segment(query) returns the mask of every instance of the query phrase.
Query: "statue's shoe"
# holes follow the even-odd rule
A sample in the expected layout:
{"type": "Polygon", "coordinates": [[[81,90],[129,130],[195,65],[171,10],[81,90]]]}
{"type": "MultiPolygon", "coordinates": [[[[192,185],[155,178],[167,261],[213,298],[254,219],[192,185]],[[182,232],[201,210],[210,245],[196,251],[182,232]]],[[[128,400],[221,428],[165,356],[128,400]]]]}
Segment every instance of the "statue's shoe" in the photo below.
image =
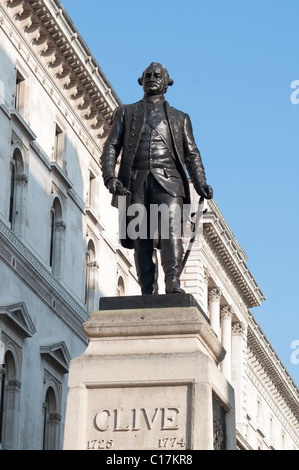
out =
{"type": "Polygon", "coordinates": [[[181,293],[185,293],[185,292],[180,286],[180,281],[177,279],[170,279],[166,280],[166,294],[172,294],[181,293]]]}

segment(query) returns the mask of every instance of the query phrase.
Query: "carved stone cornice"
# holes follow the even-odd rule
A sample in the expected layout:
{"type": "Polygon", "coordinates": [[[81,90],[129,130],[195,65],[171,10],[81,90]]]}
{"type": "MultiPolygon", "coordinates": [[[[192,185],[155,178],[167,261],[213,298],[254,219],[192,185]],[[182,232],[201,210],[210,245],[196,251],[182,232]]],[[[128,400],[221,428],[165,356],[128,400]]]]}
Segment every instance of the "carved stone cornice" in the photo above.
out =
{"type": "MultiPolygon", "coordinates": [[[[268,340],[262,331],[260,327],[250,312],[249,321],[247,337],[248,337],[248,362],[253,371],[258,375],[260,381],[263,382],[265,389],[269,381],[275,387],[277,395],[276,400],[286,404],[293,416],[298,417],[299,415],[299,392],[298,388],[287,371],[268,340]]],[[[272,389],[271,396],[273,397],[276,395],[272,389]]],[[[298,425],[298,421],[296,417],[296,421],[298,425]]]]}
{"type": "Polygon", "coordinates": [[[205,239],[217,257],[224,270],[227,272],[241,297],[248,308],[260,305],[265,298],[255,280],[249,270],[246,264],[247,258],[244,250],[240,247],[220,211],[214,200],[208,201],[209,209],[203,216],[203,231],[205,239]]]}
{"type": "Polygon", "coordinates": [[[210,272],[210,277],[213,279],[220,279],[221,284],[224,294],[224,298],[226,292],[229,292],[229,296],[233,299],[234,305],[238,307],[238,311],[242,312],[243,315],[246,319],[248,308],[245,304],[243,299],[240,295],[236,287],[233,279],[225,269],[219,260],[215,252],[209,244],[207,240],[203,239],[201,245],[201,249],[206,263],[212,268],[209,268],[210,272]]]}
{"type": "MultiPolygon", "coordinates": [[[[121,102],[98,64],[90,52],[59,0],[0,0],[0,8],[9,14],[27,43],[39,58],[55,82],[77,114],[81,118],[88,129],[98,140],[104,138],[108,132],[113,111],[121,102]]],[[[22,42],[19,42],[19,49],[22,50],[22,42]]],[[[1,16],[1,26],[5,17],[1,16]]],[[[28,54],[28,62],[31,54],[28,54]]]]}

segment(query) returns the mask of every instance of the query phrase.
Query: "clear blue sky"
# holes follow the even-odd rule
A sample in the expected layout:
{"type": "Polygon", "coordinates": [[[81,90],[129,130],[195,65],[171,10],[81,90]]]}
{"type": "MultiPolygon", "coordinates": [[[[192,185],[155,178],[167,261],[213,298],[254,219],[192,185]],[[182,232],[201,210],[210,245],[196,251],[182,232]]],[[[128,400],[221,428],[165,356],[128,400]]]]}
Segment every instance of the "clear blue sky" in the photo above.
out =
{"type": "Polygon", "coordinates": [[[291,343],[299,338],[298,278],[299,264],[298,236],[299,176],[299,106],[291,103],[291,82],[299,79],[299,0],[153,0],[149,2],[134,0],[62,0],[63,5],[123,103],[131,103],[142,98],[142,90],[136,80],[150,62],[157,61],[165,65],[174,81],[166,96],[170,104],[190,114],[193,125],[195,137],[203,159],[209,184],[214,187],[214,198],[240,244],[248,255],[248,266],[267,299],[260,307],[251,309],[261,327],[295,382],[299,385],[299,365],[291,362],[291,343]]]}

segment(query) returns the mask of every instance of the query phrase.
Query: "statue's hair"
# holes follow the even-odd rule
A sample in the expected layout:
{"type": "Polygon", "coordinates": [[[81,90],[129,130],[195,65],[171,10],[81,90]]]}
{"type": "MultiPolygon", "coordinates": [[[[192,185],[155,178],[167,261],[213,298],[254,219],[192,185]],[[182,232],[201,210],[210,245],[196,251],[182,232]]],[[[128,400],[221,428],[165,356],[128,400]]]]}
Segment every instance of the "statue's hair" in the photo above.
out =
{"type": "Polygon", "coordinates": [[[174,82],[170,77],[168,72],[166,68],[161,64],[160,63],[152,62],[144,71],[142,75],[138,80],[139,85],[141,85],[142,87],[144,75],[147,70],[151,67],[153,66],[157,66],[161,67],[164,73],[165,85],[165,93],[168,87],[168,86],[172,86],[174,82]]]}

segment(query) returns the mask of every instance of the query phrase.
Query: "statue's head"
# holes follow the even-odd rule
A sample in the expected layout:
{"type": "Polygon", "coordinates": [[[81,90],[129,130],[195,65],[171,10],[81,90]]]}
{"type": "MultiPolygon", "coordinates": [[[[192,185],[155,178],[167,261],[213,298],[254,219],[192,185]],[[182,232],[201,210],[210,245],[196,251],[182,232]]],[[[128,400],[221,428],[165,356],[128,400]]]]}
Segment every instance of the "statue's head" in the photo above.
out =
{"type": "Polygon", "coordinates": [[[158,63],[152,62],[143,73],[142,76],[138,79],[138,83],[142,86],[145,94],[148,95],[163,95],[167,92],[168,86],[173,86],[173,80],[169,78],[169,73],[163,65],[158,63]]]}

